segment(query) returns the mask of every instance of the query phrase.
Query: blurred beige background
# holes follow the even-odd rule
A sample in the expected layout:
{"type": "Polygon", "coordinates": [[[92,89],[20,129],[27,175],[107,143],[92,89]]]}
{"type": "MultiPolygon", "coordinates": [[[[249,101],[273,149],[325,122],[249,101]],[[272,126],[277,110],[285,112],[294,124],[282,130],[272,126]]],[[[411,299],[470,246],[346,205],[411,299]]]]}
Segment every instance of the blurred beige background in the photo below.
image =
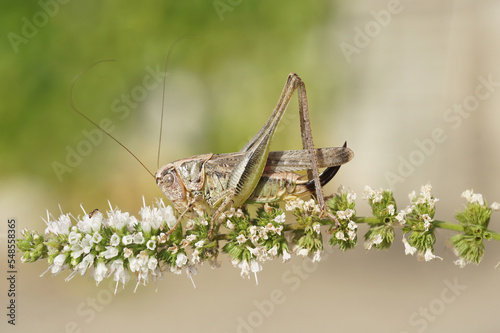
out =
{"type": "MultiPolygon", "coordinates": [[[[60,204],[63,211],[81,215],[80,202],[87,210],[107,208],[107,201],[134,214],[142,204],[162,195],[149,175],[128,154],[108,139],[91,147],[90,152],[58,178],[52,163],[65,163],[68,148],[76,149],[92,126],[72,112],[67,99],[73,77],[95,61],[112,58],[117,62],[98,64],[75,85],[75,103],[94,120],[111,119],[114,135],[155,170],[162,83],[151,79],[156,68],[161,69],[171,44],[182,35],[194,34],[199,37],[180,41],[168,64],[166,116],[161,163],[201,153],[236,151],[261,127],[273,109],[289,72],[297,72],[307,84],[315,146],[340,146],[346,139],[356,155],[324,191],[329,195],[342,183],[358,193],[358,216],[368,215],[368,205],[360,199],[364,185],[393,188],[401,209],[408,203],[407,194],[430,181],[439,200],[436,218],[450,221],[465,202],[459,195],[468,188],[484,194],[488,202],[500,201],[500,132],[500,3],[496,1],[318,1],[310,3],[229,1],[153,4],[115,2],[50,2],[0,5],[2,34],[14,33],[26,40],[14,47],[9,38],[4,38],[0,55],[2,74],[0,201],[2,272],[6,272],[6,218],[16,217],[18,235],[23,227],[44,231],[45,210],[58,214],[60,204]],[[24,18],[39,25],[36,30],[23,37],[24,18]],[[123,94],[137,97],[130,104],[124,103],[123,94]]],[[[446,241],[453,233],[439,230],[435,253],[445,260],[425,263],[404,255],[400,232],[391,251],[364,251],[361,240],[356,249],[343,254],[333,248],[318,265],[297,258],[286,264],[267,262],[256,286],[253,280],[244,280],[223,254],[219,271],[203,266],[195,278],[197,290],[185,276],[166,275],[156,286],[140,287],[134,295],[132,282],[117,296],[111,296],[112,282],[107,280],[98,287],[86,276],[63,282],[67,274],[39,276],[46,268],[46,262],[23,265],[18,261],[17,327],[10,327],[2,315],[2,333],[16,330],[40,332],[166,331],[187,332],[337,332],[499,332],[500,271],[493,268],[500,260],[499,243],[487,242],[483,263],[461,269],[453,265],[455,258],[446,241]]],[[[273,150],[296,149],[301,145],[295,98],[277,134],[273,150]]],[[[3,313],[8,300],[6,278],[0,284],[3,313]]],[[[499,231],[500,213],[494,213],[489,228],[499,231]]],[[[367,229],[360,225],[360,239],[367,229]]]]}

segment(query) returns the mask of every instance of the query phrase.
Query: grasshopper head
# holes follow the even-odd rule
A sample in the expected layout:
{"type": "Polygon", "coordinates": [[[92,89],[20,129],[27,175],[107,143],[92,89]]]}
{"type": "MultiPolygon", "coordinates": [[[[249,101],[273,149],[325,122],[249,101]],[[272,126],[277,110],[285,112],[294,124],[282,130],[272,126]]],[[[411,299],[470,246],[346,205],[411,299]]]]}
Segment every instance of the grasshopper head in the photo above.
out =
{"type": "Polygon", "coordinates": [[[173,203],[177,210],[182,211],[187,205],[187,196],[186,189],[173,163],[168,163],[160,168],[156,173],[155,177],[158,185],[161,190],[165,195],[169,201],[173,203]]]}

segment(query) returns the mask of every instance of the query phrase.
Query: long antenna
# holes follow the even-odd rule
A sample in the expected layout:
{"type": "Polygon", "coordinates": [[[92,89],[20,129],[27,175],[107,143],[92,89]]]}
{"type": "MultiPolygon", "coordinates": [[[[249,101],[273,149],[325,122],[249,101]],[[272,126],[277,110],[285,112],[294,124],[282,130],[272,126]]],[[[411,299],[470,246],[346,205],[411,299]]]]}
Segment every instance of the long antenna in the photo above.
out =
{"type": "Polygon", "coordinates": [[[160,122],[160,128],[159,139],[157,159],[157,169],[159,169],[159,165],[161,148],[162,133],[163,125],[164,110],[166,97],[166,86],[167,68],[168,62],[171,54],[177,44],[182,40],[186,38],[196,38],[199,36],[193,35],[184,35],[179,38],[174,42],[170,48],[166,58],[163,82],[162,105],[161,117],[160,122]]]}
{"type": "Polygon", "coordinates": [[[86,115],[77,109],[73,101],[73,89],[78,79],[86,72],[96,65],[103,62],[112,61],[116,61],[112,59],[107,59],[105,60],[101,60],[94,63],[89,66],[77,75],[73,81],[70,88],[69,99],[70,104],[73,109],[77,113],[96,127],[116,142],[136,159],[153,178],[155,177],[153,173],[143,164],[141,160],[124,145],[108,132],[91,119],[86,115]]]}

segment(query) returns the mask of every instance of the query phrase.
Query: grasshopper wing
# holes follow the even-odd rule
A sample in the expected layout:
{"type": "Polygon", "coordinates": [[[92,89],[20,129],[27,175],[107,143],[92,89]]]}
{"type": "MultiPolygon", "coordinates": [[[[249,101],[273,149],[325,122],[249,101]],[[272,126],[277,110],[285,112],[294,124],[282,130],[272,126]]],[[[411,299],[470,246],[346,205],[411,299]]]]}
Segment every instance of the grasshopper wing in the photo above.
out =
{"type": "MultiPolygon", "coordinates": [[[[266,173],[286,172],[311,169],[311,160],[307,150],[286,150],[282,151],[270,151],[264,171],[266,173]]],[[[350,161],[354,156],[353,151],[345,145],[342,147],[332,147],[315,149],[319,168],[324,168],[342,165],[350,161]]],[[[228,171],[232,170],[245,153],[236,153],[216,154],[206,163],[213,168],[220,168],[221,166],[228,171]]]]}

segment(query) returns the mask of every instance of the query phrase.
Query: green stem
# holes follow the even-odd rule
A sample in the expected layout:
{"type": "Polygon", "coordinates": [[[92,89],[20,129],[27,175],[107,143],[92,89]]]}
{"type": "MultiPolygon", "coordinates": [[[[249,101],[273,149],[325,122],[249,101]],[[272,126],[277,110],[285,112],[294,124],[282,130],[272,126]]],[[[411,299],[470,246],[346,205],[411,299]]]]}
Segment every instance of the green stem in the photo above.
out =
{"type": "MultiPolygon", "coordinates": [[[[456,231],[461,232],[463,231],[463,225],[458,223],[452,223],[439,220],[434,220],[432,223],[437,227],[439,228],[456,231]]],[[[375,217],[356,217],[355,220],[356,223],[379,224],[381,223],[380,219],[379,219],[375,217]]],[[[500,240],[500,233],[492,231],[493,230],[486,230],[492,235],[492,239],[499,240],[500,240]]]]}

